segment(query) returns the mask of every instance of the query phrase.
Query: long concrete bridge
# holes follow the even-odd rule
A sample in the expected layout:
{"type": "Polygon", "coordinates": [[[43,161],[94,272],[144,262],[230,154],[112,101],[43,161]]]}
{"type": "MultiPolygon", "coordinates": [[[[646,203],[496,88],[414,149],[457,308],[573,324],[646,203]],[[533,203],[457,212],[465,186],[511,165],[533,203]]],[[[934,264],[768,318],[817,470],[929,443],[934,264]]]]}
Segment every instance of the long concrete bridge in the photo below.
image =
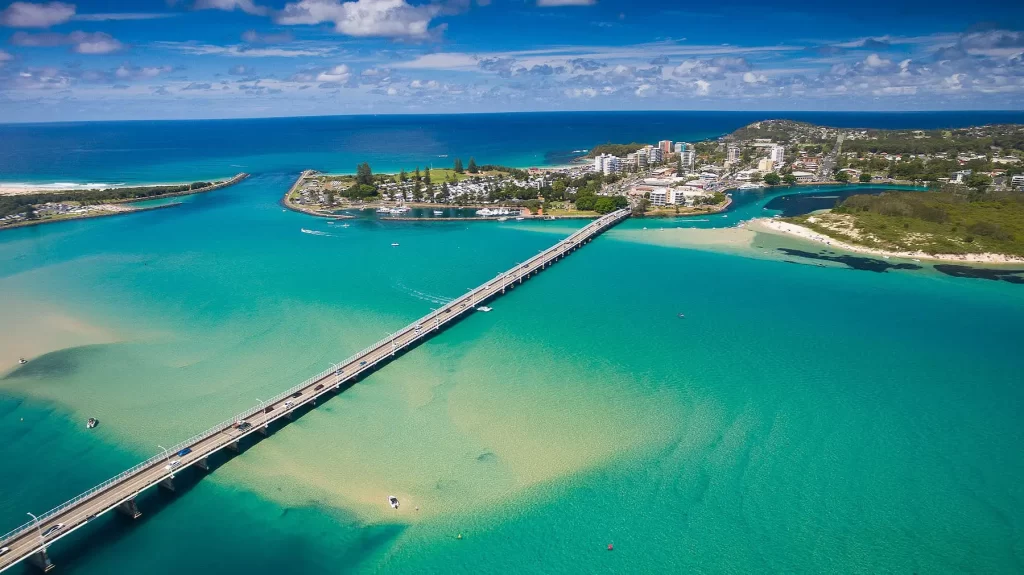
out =
{"type": "Polygon", "coordinates": [[[173,491],[175,473],[191,465],[209,471],[208,457],[224,449],[239,451],[239,440],[254,433],[267,435],[270,424],[282,418],[292,419],[301,408],[327,395],[339,392],[403,351],[428,338],[443,327],[475,311],[477,307],[543,270],[629,216],[630,211],[622,209],[600,217],[556,244],[510,269],[337,364],[278,395],[174,446],[37,517],[0,538],[0,549],[7,549],[0,557],[0,573],[26,559],[45,572],[54,568],[47,551],[48,547],[108,511],[116,510],[134,519],[142,515],[134,499],[144,490],[157,485],[173,491]]]}

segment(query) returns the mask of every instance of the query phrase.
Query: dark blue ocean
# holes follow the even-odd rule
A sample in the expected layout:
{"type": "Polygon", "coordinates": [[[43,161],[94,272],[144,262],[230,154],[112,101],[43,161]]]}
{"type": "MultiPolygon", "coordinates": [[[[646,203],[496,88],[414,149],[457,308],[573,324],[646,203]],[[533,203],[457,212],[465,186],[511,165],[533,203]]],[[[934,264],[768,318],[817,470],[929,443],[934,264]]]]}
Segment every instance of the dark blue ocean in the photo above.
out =
{"type": "Polygon", "coordinates": [[[255,174],[298,171],[309,168],[335,172],[353,172],[357,163],[367,161],[378,171],[412,170],[418,166],[449,167],[455,158],[520,167],[566,164],[597,143],[634,141],[653,142],[663,139],[693,141],[720,136],[757,120],[784,118],[831,126],[881,128],[948,128],[993,123],[1024,122],[1024,112],[1010,112],[829,113],[813,112],[580,112],[441,115],[345,116],[226,120],[99,122],[0,125],[0,182],[149,183],[218,178],[245,171],[255,174]]]}

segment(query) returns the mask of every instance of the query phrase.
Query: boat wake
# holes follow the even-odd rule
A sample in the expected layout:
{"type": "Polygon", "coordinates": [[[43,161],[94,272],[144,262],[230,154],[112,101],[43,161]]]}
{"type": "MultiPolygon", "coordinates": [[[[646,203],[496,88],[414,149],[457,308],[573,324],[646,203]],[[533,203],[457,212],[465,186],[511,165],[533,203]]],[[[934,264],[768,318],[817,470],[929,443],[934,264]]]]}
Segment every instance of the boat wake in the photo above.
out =
{"type": "Polygon", "coordinates": [[[396,287],[401,291],[414,298],[439,305],[444,305],[450,303],[453,299],[426,293],[410,288],[409,288],[402,284],[398,284],[396,287]]]}
{"type": "Polygon", "coordinates": [[[333,235],[327,232],[303,228],[300,230],[302,233],[319,236],[334,237],[333,235]]]}

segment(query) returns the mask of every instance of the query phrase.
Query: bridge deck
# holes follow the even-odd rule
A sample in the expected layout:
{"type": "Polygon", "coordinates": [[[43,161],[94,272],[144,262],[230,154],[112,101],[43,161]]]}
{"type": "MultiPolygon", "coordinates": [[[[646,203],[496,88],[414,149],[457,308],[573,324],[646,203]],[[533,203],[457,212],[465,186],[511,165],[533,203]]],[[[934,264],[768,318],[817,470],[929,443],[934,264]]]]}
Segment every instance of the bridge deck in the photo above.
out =
{"type": "Polygon", "coordinates": [[[299,408],[326,394],[339,390],[393,357],[399,352],[427,338],[442,327],[474,311],[477,306],[502,293],[505,289],[545,268],[628,216],[629,210],[618,210],[595,220],[546,250],[465,294],[328,369],[279,395],[169,449],[167,453],[149,459],[40,516],[38,523],[27,523],[0,538],[0,548],[8,547],[9,551],[0,557],[0,572],[41,551],[96,517],[134,498],[142,491],[174,476],[175,472],[205,460],[208,456],[236,444],[240,439],[258,431],[265,431],[270,423],[291,415],[299,408]],[[40,535],[57,524],[64,524],[61,529],[46,536],[40,535]],[[181,456],[176,455],[186,449],[191,451],[181,456]]]}

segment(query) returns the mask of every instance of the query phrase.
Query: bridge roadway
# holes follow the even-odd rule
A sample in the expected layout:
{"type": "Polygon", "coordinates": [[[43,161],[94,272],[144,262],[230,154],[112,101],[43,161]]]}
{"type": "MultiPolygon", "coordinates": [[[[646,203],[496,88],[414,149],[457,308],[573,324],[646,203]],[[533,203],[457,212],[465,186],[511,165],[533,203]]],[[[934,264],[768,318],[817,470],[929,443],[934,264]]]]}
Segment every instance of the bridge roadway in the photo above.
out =
{"type": "Polygon", "coordinates": [[[269,400],[184,441],[45,513],[0,538],[0,548],[9,548],[0,558],[0,573],[27,558],[45,572],[54,567],[47,554],[47,547],[104,513],[116,509],[135,519],[141,515],[135,503],[135,496],[156,484],[174,491],[174,473],[193,465],[209,471],[207,457],[226,448],[238,452],[241,438],[257,432],[267,435],[269,424],[286,417],[291,419],[298,409],[329,393],[338,392],[401,351],[427,338],[442,327],[473,312],[475,308],[567,255],[628,216],[629,210],[619,210],[595,220],[558,243],[410,324],[339,363],[269,400]],[[48,533],[56,525],[63,525],[60,529],[48,533]]]}

